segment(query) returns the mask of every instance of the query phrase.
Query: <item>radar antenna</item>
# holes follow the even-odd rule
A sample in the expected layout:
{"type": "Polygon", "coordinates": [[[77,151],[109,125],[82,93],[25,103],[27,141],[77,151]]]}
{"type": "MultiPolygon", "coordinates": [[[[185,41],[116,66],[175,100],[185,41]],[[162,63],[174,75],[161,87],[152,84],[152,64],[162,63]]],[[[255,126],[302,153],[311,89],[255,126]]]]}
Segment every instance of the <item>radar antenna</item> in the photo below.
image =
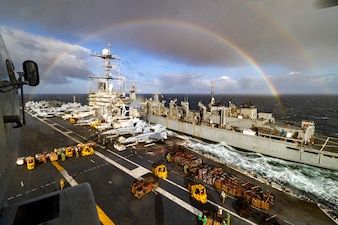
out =
{"type": "Polygon", "coordinates": [[[104,61],[105,76],[103,77],[93,75],[95,74],[90,74],[88,77],[90,78],[103,79],[105,80],[104,91],[109,91],[109,80],[122,80],[122,79],[119,74],[118,61],[119,59],[120,61],[120,57],[111,53],[111,45],[109,41],[108,46],[108,48],[107,49],[103,49],[101,54],[97,52],[94,54],[89,54],[92,56],[99,57],[97,58],[102,58],[104,61]],[[113,65],[111,64],[111,60],[115,60],[113,62],[113,65]],[[113,74],[111,71],[113,67],[114,64],[113,74]]]}

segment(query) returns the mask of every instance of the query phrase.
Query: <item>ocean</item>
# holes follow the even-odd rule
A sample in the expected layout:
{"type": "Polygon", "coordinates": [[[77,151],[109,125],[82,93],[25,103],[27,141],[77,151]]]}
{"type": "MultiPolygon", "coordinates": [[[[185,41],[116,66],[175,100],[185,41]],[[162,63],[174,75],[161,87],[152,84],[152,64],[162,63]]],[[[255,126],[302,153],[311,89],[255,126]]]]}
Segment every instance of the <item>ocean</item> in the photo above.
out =
{"type": "MultiPolygon", "coordinates": [[[[285,161],[255,153],[250,153],[236,150],[224,143],[212,144],[191,141],[190,147],[199,150],[205,154],[209,154],[230,165],[249,171],[253,174],[290,189],[296,195],[316,202],[325,205],[331,209],[334,216],[338,217],[338,172],[285,161]]],[[[260,112],[272,112],[276,120],[291,123],[297,123],[303,120],[310,120],[315,122],[316,126],[316,132],[324,135],[338,138],[338,95],[282,95],[277,98],[273,96],[223,95],[214,95],[216,100],[227,105],[230,101],[238,106],[242,104],[250,102],[255,104],[260,112]]],[[[25,96],[25,101],[29,101],[54,100],[64,102],[72,102],[74,95],[78,103],[87,104],[87,94],[42,94],[32,96],[25,96]]],[[[168,105],[170,99],[177,99],[177,104],[184,100],[189,100],[190,104],[190,109],[198,109],[197,105],[199,101],[206,105],[210,102],[210,95],[206,95],[192,94],[188,95],[178,94],[166,94],[162,96],[168,105]]],[[[141,99],[147,98],[151,98],[152,94],[139,95],[141,99]]]]}

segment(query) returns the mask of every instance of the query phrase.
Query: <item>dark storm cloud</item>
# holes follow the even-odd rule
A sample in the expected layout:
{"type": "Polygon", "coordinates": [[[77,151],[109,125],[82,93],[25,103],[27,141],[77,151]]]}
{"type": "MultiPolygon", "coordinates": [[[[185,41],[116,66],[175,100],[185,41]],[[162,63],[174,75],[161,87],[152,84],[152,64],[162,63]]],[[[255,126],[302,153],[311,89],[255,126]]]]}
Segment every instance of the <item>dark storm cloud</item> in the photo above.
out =
{"type": "MultiPolygon", "coordinates": [[[[127,22],[147,20],[160,21],[166,20],[176,21],[177,25],[161,23],[157,25],[147,25],[121,28],[105,33],[111,40],[160,55],[164,55],[191,64],[206,64],[234,66],[242,64],[243,60],[234,51],[231,47],[227,47],[224,42],[215,40],[215,34],[230,41],[242,49],[261,65],[274,64],[279,63],[296,70],[308,70],[314,60],[317,66],[325,63],[320,56],[327,54],[331,56],[337,61],[338,56],[332,52],[337,52],[338,41],[337,18],[337,8],[319,10],[314,7],[314,2],[306,0],[291,0],[279,1],[263,0],[251,1],[245,0],[229,1],[182,0],[164,1],[146,0],[141,2],[128,0],[122,1],[107,1],[103,0],[91,1],[74,0],[70,5],[55,0],[49,1],[13,1],[7,1],[1,5],[1,19],[10,19],[25,26],[25,23],[35,24],[41,29],[48,29],[59,35],[65,34],[77,39],[85,39],[103,29],[127,22]],[[179,22],[194,24],[195,30],[181,24],[179,22]]],[[[103,40],[103,37],[97,36],[96,38],[103,40]]]]}
{"type": "MultiPolygon", "coordinates": [[[[55,0],[43,1],[45,0],[25,1],[14,0],[1,3],[0,14],[0,21],[5,21],[5,26],[10,26],[13,30],[5,28],[0,29],[8,46],[12,49],[23,50],[19,53],[12,53],[14,62],[19,65],[24,59],[33,59],[39,63],[42,75],[49,78],[44,82],[66,84],[71,79],[88,79],[90,64],[86,58],[90,51],[78,45],[69,44],[69,39],[74,43],[89,40],[93,40],[104,43],[108,41],[122,47],[171,61],[193,66],[214,66],[226,68],[238,68],[242,66],[248,66],[255,61],[267,75],[274,74],[270,79],[277,89],[288,91],[306,85],[307,92],[315,89],[309,79],[317,81],[326,82],[328,87],[332,89],[332,82],[337,82],[336,76],[322,74],[337,74],[338,68],[338,22],[338,6],[319,10],[314,5],[314,0],[286,0],[282,1],[272,0],[181,0],[161,1],[153,0],[135,1],[131,0],[117,1],[98,0],[94,1],[73,0],[71,4],[55,0]],[[275,67],[282,68],[287,72],[274,72],[275,67]],[[297,71],[293,78],[289,75],[289,71],[297,71]],[[24,29],[27,33],[15,29],[24,29]]],[[[158,77],[157,84],[168,90],[172,90],[184,81],[186,85],[192,85],[196,91],[206,88],[209,90],[212,79],[198,75],[191,75],[199,72],[189,72],[185,74],[164,75],[158,77]]],[[[265,86],[261,79],[246,75],[236,80],[229,75],[220,74],[218,79],[216,88],[220,89],[249,91],[265,86]]],[[[145,74],[144,70],[125,64],[129,68],[130,76],[139,77],[145,74]]]]}

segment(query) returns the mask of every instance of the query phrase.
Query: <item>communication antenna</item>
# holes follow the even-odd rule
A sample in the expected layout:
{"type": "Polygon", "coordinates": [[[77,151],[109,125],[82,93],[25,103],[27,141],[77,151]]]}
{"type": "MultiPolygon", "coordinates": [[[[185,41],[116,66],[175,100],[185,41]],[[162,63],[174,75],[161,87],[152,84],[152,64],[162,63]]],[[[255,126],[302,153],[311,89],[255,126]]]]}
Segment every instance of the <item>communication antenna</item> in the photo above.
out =
{"type": "Polygon", "coordinates": [[[104,79],[105,81],[105,83],[104,90],[109,92],[109,80],[120,80],[122,79],[119,74],[118,64],[118,60],[120,60],[120,57],[111,53],[111,45],[112,44],[108,43],[108,48],[102,50],[102,54],[101,55],[98,51],[94,54],[89,54],[92,56],[99,57],[97,58],[102,58],[104,61],[105,76],[104,77],[96,76],[92,74],[88,76],[89,78],[104,79]],[[112,73],[112,71],[113,65],[112,67],[111,60],[115,60],[113,61],[114,69],[112,73]]]}

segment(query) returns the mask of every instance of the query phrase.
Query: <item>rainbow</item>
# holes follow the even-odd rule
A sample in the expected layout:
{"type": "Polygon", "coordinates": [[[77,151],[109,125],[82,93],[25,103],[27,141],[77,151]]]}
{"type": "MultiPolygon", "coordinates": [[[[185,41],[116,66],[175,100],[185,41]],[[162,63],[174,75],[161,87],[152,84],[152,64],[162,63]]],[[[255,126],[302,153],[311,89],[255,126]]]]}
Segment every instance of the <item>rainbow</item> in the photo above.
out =
{"type": "MultiPolygon", "coordinates": [[[[48,77],[56,66],[78,46],[74,45],[73,46],[69,51],[64,52],[56,57],[54,61],[50,64],[49,65],[43,73],[43,75],[40,70],[40,83],[43,82],[44,78],[48,77]]],[[[35,87],[30,87],[31,91],[29,91],[28,100],[34,99],[33,98],[33,97],[36,93],[40,85],[35,87]]]]}
{"type": "Polygon", "coordinates": [[[165,19],[148,19],[142,20],[129,21],[122,23],[116,24],[98,31],[93,34],[89,36],[81,42],[85,42],[98,36],[114,30],[130,27],[144,26],[149,25],[174,26],[177,27],[179,26],[185,29],[187,29],[207,35],[215,40],[232,49],[241,57],[250,64],[265,82],[267,86],[274,97],[275,96],[279,101],[278,91],[269,78],[254,59],[247,53],[237,45],[229,40],[223,36],[215,32],[203,27],[198,26],[194,24],[182,21],[165,19]]]}
{"type": "Polygon", "coordinates": [[[314,61],[306,51],[301,42],[288,30],[286,26],[285,26],[279,21],[277,21],[275,17],[267,10],[262,7],[262,4],[257,4],[253,1],[245,1],[245,4],[248,4],[252,10],[256,11],[256,14],[259,15],[264,18],[267,22],[271,24],[271,27],[274,27],[279,33],[296,51],[305,64],[309,66],[309,69],[314,70],[318,67],[317,66],[314,61]]]}
{"type": "MultiPolygon", "coordinates": [[[[242,58],[251,65],[251,66],[259,75],[263,79],[271,93],[278,101],[280,104],[280,97],[276,88],[268,76],[258,64],[250,55],[237,45],[233,42],[216,32],[203,27],[198,26],[194,24],[182,21],[177,20],[161,19],[145,19],[143,20],[133,20],[121,23],[106,27],[97,31],[83,39],[79,44],[80,45],[83,43],[96,38],[114,30],[137,27],[142,26],[148,26],[153,25],[181,27],[181,28],[188,29],[195,32],[199,32],[204,35],[207,35],[214,40],[219,42],[223,44],[223,45],[232,49],[242,58]]],[[[298,49],[303,58],[307,56],[301,47],[299,42],[290,34],[285,27],[280,24],[269,15],[266,12],[264,15],[270,19],[275,27],[277,27],[281,34],[291,43],[298,49]]],[[[50,66],[46,70],[45,76],[48,76],[54,68],[71,50],[58,56],[50,66]]],[[[262,9],[261,11],[257,6],[255,9],[262,13],[262,9]]],[[[308,57],[307,60],[309,62],[311,61],[308,57]]],[[[314,65],[311,63],[307,63],[310,64],[314,65]]]]}

